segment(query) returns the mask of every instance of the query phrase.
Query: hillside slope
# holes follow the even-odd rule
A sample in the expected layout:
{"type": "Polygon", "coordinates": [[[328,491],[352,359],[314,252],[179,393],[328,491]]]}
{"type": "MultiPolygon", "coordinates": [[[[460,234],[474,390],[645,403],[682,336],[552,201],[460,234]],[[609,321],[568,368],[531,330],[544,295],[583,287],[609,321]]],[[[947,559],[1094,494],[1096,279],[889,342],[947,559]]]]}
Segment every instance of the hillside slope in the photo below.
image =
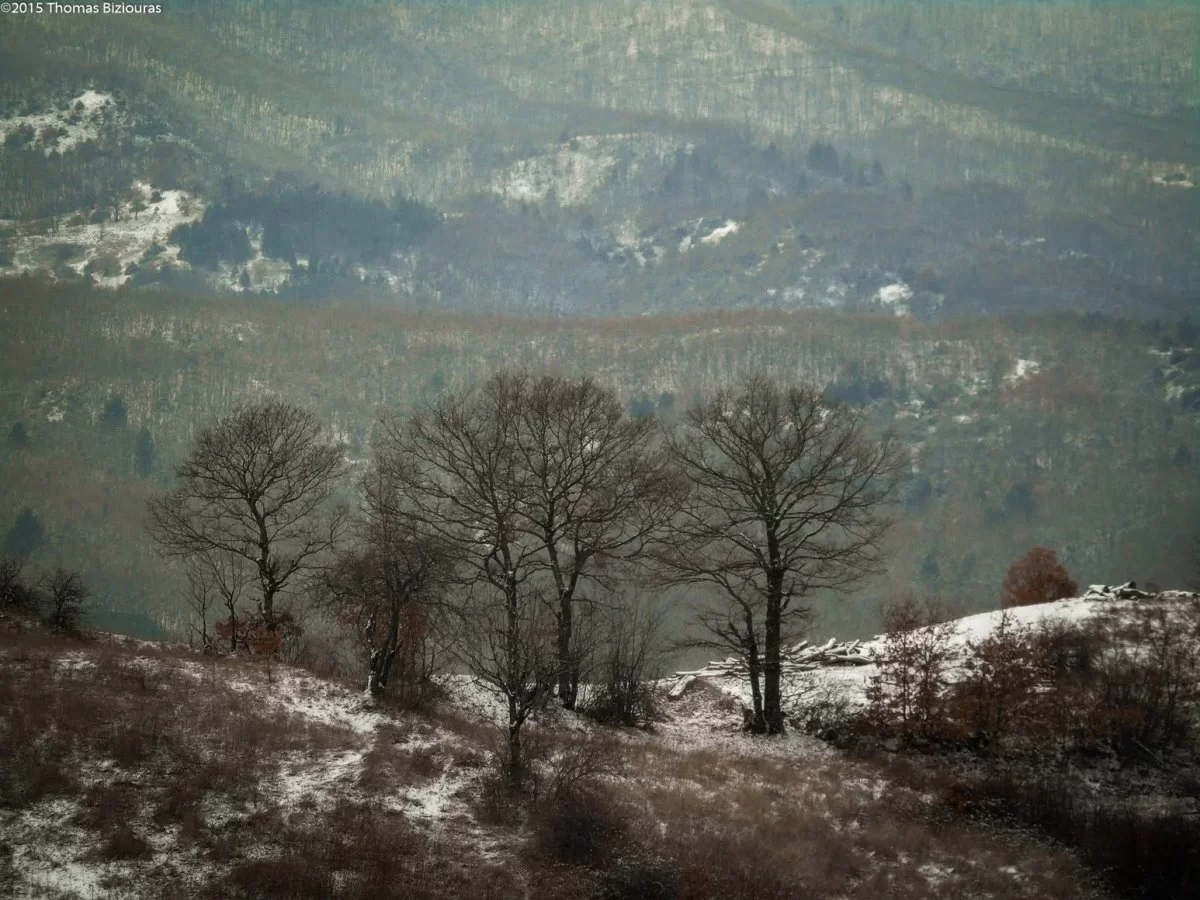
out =
{"type": "Polygon", "coordinates": [[[573,717],[542,716],[531,739],[545,791],[539,800],[495,793],[490,759],[494,734],[469,682],[451,679],[437,704],[421,713],[365,706],[357,692],[285,666],[199,657],[174,648],[102,637],[82,643],[6,628],[0,631],[0,736],[12,751],[0,776],[0,873],[12,897],[312,897],[572,897],[811,896],[1016,897],[1107,896],[1072,856],[1019,833],[968,822],[942,827],[942,800],[925,784],[906,785],[904,772],[846,759],[799,735],[766,744],[737,733],[736,717],[717,697],[694,692],[683,706],[664,704],[664,719],[653,733],[603,731],[573,717]],[[577,804],[595,788],[607,799],[587,812],[577,804]]]}

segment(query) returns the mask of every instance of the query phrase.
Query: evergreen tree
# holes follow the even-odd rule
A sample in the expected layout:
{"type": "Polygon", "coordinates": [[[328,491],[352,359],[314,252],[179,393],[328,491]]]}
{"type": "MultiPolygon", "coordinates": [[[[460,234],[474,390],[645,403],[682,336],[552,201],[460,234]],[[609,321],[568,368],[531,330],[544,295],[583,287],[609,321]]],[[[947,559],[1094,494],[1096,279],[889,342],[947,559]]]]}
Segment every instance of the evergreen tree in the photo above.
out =
{"type": "Polygon", "coordinates": [[[101,418],[101,424],[106,427],[113,428],[124,428],[128,422],[128,411],[123,399],[118,395],[110,395],[101,418]]]}
{"type": "Polygon", "coordinates": [[[20,448],[28,447],[29,439],[26,427],[22,421],[18,421],[12,427],[9,433],[9,442],[13,447],[20,448]]]}
{"type": "Polygon", "coordinates": [[[139,476],[146,477],[153,473],[157,466],[157,454],[155,445],[149,429],[143,426],[137,435],[134,452],[135,471],[139,476]]]}
{"type": "Polygon", "coordinates": [[[5,550],[7,554],[17,557],[26,557],[32,554],[44,541],[44,529],[40,521],[31,508],[26,507],[18,514],[14,523],[7,536],[5,544],[5,550]]]}

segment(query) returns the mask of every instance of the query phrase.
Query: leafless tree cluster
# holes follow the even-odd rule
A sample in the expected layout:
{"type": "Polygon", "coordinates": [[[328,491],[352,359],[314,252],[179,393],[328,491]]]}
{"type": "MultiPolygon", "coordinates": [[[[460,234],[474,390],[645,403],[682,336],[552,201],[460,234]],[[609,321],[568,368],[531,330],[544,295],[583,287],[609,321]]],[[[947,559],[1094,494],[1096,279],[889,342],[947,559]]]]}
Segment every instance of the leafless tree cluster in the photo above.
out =
{"type": "Polygon", "coordinates": [[[368,656],[367,692],[376,696],[387,690],[395,664],[400,663],[400,692],[422,689],[433,673],[439,636],[435,627],[444,606],[442,596],[455,574],[449,544],[411,515],[394,472],[377,461],[360,480],[361,514],[353,529],[354,542],[340,552],[332,566],[325,572],[319,595],[338,620],[351,626],[368,656]]]}
{"type": "Polygon", "coordinates": [[[875,568],[885,521],[880,512],[894,481],[898,458],[891,440],[871,441],[857,415],[806,388],[782,388],[759,376],[690,410],[681,428],[672,434],[653,418],[631,419],[612,390],[595,382],[509,370],[475,388],[451,393],[412,415],[384,414],[378,424],[373,459],[357,483],[360,508],[353,520],[332,502],[344,469],[340,447],[324,439],[312,415],[276,400],[245,406],[201,433],[173,491],[151,504],[151,530],[166,553],[185,559],[200,643],[210,647],[209,611],[221,610],[215,633],[233,649],[281,623],[279,600],[304,588],[359,638],[367,663],[367,689],[380,694],[397,678],[402,685],[426,682],[446,649],[500,700],[506,712],[508,780],[522,780],[521,727],[554,695],[568,709],[584,703],[609,722],[643,723],[649,710],[644,686],[662,617],[635,587],[651,583],[716,586],[722,599],[700,610],[705,642],[731,647],[748,658],[754,698],[753,728],[774,734],[784,729],[780,684],[780,642],[804,620],[806,598],[819,589],[844,589],[875,568]],[[251,597],[257,608],[249,619],[241,610],[251,597]]]}
{"type": "Polygon", "coordinates": [[[407,418],[384,418],[375,464],[393,480],[406,503],[406,514],[425,532],[448,545],[457,564],[463,632],[456,652],[478,678],[501,698],[507,710],[510,779],[521,778],[520,728],[555,689],[564,706],[575,707],[588,642],[577,622],[576,608],[611,604],[620,577],[669,521],[680,485],[652,421],[628,419],[613,392],[590,379],[576,381],[512,371],[496,375],[477,390],[449,396],[432,407],[407,418]]]}
{"type": "Polygon", "coordinates": [[[23,618],[39,618],[50,630],[63,634],[74,635],[80,633],[84,620],[85,608],[92,594],[79,571],[60,567],[32,580],[25,571],[25,560],[19,557],[0,556],[0,618],[10,614],[23,618]]]}

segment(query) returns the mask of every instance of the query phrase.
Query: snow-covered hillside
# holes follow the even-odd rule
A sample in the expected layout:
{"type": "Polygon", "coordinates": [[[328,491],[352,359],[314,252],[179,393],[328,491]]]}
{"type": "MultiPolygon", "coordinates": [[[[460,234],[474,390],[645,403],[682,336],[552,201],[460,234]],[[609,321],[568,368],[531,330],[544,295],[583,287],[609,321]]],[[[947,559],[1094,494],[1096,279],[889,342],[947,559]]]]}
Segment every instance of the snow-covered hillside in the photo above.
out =
{"type": "MultiPolygon", "coordinates": [[[[1128,585],[1115,586],[1093,585],[1080,597],[971,615],[950,622],[948,680],[961,679],[971,648],[997,631],[1006,619],[1010,628],[1036,627],[1051,623],[1082,625],[1101,617],[1118,621],[1130,618],[1140,605],[1156,602],[1173,606],[1200,601],[1200,595],[1181,591],[1167,591],[1152,595],[1128,585]]],[[[878,663],[884,654],[887,635],[880,634],[869,640],[841,642],[831,639],[823,644],[809,646],[807,640],[784,649],[784,697],[834,697],[847,703],[851,709],[865,706],[867,688],[880,670],[878,663]]],[[[742,705],[751,705],[750,687],[744,662],[734,656],[695,670],[678,672],[670,692],[680,697],[697,678],[710,683],[742,705]]]]}
{"type": "Polygon", "coordinates": [[[113,114],[114,106],[113,95],[88,89],[57,108],[40,113],[0,118],[0,141],[39,150],[48,156],[54,152],[63,153],[85,142],[95,140],[99,135],[103,117],[113,114]]]}
{"type": "Polygon", "coordinates": [[[9,266],[0,268],[0,274],[53,271],[55,264],[62,264],[80,275],[87,275],[102,287],[118,287],[132,278],[133,266],[143,265],[153,268],[165,266],[187,266],[178,259],[179,247],[168,244],[168,238],[174,227],[201,219],[206,205],[183,190],[159,190],[149,183],[134,181],[120,202],[118,218],[114,220],[106,214],[101,221],[95,221],[89,211],[81,210],[63,218],[56,225],[21,228],[8,244],[13,258],[9,266]]]}
{"type": "MultiPolygon", "coordinates": [[[[256,660],[204,657],[182,648],[102,636],[83,643],[10,629],[0,619],[0,737],[11,750],[0,773],[0,882],[13,898],[288,897],[517,897],[640,896],[640,866],[669,883],[685,875],[711,885],[696,896],[760,897],[742,886],[739,847],[752,845],[776,863],[771,897],[788,884],[820,896],[864,897],[862,884],[886,884],[893,898],[1054,897],[1056,883],[1089,884],[1080,862],[1025,835],[996,834],[966,821],[948,833],[912,817],[911,811],[938,808],[937,793],[799,734],[768,740],[743,734],[731,699],[700,684],[676,702],[660,697],[661,715],[651,732],[609,729],[552,706],[527,727],[525,741],[546,793],[530,798],[496,790],[496,701],[468,677],[445,677],[440,698],[420,712],[366,702],[358,690],[293,668],[256,660]],[[590,833],[603,849],[580,855],[559,843],[560,830],[594,826],[563,818],[562,785],[585,784],[599,815],[616,830],[590,833]]],[[[1107,896],[1088,887],[1075,896],[1107,896]]]]}

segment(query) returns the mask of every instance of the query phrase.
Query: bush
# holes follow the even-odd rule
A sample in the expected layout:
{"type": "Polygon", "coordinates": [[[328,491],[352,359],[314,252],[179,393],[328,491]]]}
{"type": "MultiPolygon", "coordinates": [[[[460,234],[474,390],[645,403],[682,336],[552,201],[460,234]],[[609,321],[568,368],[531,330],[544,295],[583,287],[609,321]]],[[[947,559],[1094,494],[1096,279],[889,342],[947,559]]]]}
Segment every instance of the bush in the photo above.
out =
{"type": "Polygon", "coordinates": [[[17,614],[23,616],[35,614],[40,604],[40,598],[36,589],[25,581],[23,573],[23,559],[15,557],[0,557],[0,612],[17,614]]]}
{"type": "Polygon", "coordinates": [[[1033,629],[1014,626],[1006,614],[995,632],[972,647],[964,666],[968,674],[953,691],[952,714],[960,733],[992,742],[1013,736],[1028,746],[1063,745],[1076,750],[1112,749],[1125,756],[1145,756],[1155,749],[1190,748],[1200,707],[1200,607],[1145,603],[1114,624],[1098,622],[1082,626],[1058,622],[1033,629]]]}
{"type": "Polygon", "coordinates": [[[948,718],[946,706],[949,668],[956,625],[947,621],[944,607],[936,599],[919,604],[911,597],[885,605],[883,616],[887,633],[878,674],[872,677],[867,690],[868,716],[876,724],[906,736],[937,737],[946,734],[948,718]]]}
{"type": "Polygon", "coordinates": [[[45,616],[45,624],[53,631],[63,634],[78,634],[82,623],[83,608],[90,595],[90,591],[84,583],[78,572],[59,568],[46,580],[46,598],[47,608],[45,616]]]}
{"type": "Polygon", "coordinates": [[[662,621],[661,612],[634,599],[628,608],[620,610],[607,625],[600,652],[600,659],[591,688],[580,710],[600,724],[644,728],[649,726],[656,714],[652,683],[658,675],[658,642],[662,621]]]}
{"type": "Polygon", "coordinates": [[[1178,812],[1146,811],[1126,804],[1106,805],[1090,802],[1080,796],[1080,789],[1063,782],[1041,782],[1008,778],[990,778],[960,785],[952,795],[956,813],[974,814],[1035,827],[1047,836],[1077,850],[1084,860],[1107,879],[1123,896],[1137,900],[1165,900],[1200,896],[1200,822],[1178,812]]]}
{"type": "Polygon", "coordinates": [[[1018,625],[1005,613],[996,629],[978,644],[969,644],[970,656],[965,665],[968,675],[955,689],[954,714],[966,732],[987,742],[999,741],[1014,733],[1025,735],[1044,732],[1043,724],[1045,720],[1040,704],[1046,682],[1054,679],[1047,648],[1038,640],[1032,629],[1018,625]]]}
{"type": "Polygon", "coordinates": [[[1146,605],[1138,608],[1133,623],[1110,636],[1110,645],[1095,664],[1094,696],[1109,712],[1110,740],[1120,748],[1185,746],[1194,728],[1200,697],[1200,612],[1194,604],[1184,615],[1173,615],[1174,609],[1164,605],[1146,605]]]}
{"type": "Polygon", "coordinates": [[[120,824],[110,835],[100,850],[101,857],[107,860],[122,860],[145,859],[153,855],[152,847],[127,824],[120,824]]]}
{"type": "Polygon", "coordinates": [[[443,896],[430,869],[428,842],[415,832],[398,813],[390,814],[370,806],[344,801],[317,820],[294,825],[271,822],[272,848],[260,858],[235,865],[224,886],[223,896],[252,897],[261,900],[319,900],[335,896],[347,900],[374,900],[402,895],[415,898],[443,896]]]}
{"type": "Polygon", "coordinates": [[[1057,559],[1055,552],[1043,547],[1035,547],[1010,567],[1002,587],[1001,608],[1039,604],[1075,596],[1078,590],[1077,584],[1057,559]]]}
{"type": "Polygon", "coordinates": [[[540,855],[556,863],[597,868],[607,865],[620,855],[629,829],[629,822],[616,809],[606,803],[596,794],[588,792],[571,794],[547,802],[539,808],[535,836],[535,845],[540,855]]]}

